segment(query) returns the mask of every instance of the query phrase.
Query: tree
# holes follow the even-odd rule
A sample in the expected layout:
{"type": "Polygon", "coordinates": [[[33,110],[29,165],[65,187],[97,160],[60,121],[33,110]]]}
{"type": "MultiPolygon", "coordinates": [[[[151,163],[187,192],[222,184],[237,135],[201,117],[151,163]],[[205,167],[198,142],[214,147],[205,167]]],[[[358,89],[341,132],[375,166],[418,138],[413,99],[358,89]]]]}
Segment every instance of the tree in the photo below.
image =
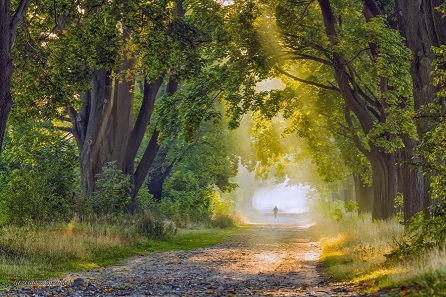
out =
{"type": "Polygon", "coordinates": [[[1,151],[6,129],[7,120],[13,104],[13,99],[11,93],[12,80],[14,69],[14,65],[12,57],[12,50],[13,48],[18,26],[25,15],[30,1],[28,0],[22,0],[18,3],[17,8],[13,10],[11,0],[2,0],[0,3],[0,31],[1,29],[0,38],[0,153],[1,151]]]}
{"type": "Polygon", "coordinates": [[[240,45],[232,40],[240,41],[229,23],[239,18],[235,11],[225,15],[224,7],[213,1],[198,2],[191,6],[190,14],[184,15],[183,1],[143,4],[136,1],[117,5],[105,3],[96,7],[86,4],[77,10],[78,17],[68,21],[58,41],[68,45],[69,69],[82,65],[91,79],[90,86],[81,96],[81,104],[74,102],[78,107],[71,106],[70,116],[80,155],[81,179],[84,193],[89,195],[95,192],[95,176],[100,173],[102,166],[108,162],[115,161],[119,169],[131,176],[132,186],[130,210],[134,210],[136,196],[164,140],[172,136],[184,134],[187,141],[191,141],[198,130],[202,121],[209,118],[207,110],[212,108],[212,103],[219,97],[239,98],[243,96],[253,96],[252,85],[254,74],[247,75],[256,64],[246,68],[246,59],[228,60],[228,57],[236,57],[240,52],[240,45]],[[143,91],[142,102],[136,115],[136,121],[132,120],[135,86],[143,80],[143,91]],[[146,148],[141,148],[145,134],[150,138],[146,148]],[[88,39],[81,32],[96,32],[88,39]],[[181,120],[179,125],[171,125],[177,118],[181,120]],[[141,160],[136,160],[137,154],[142,149],[141,160]],[[155,101],[158,97],[159,107],[155,108],[155,101]],[[180,110],[174,108],[178,102],[180,110]]]}
{"type": "Polygon", "coordinates": [[[202,122],[193,142],[189,143],[177,139],[174,144],[163,145],[155,163],[149,175],[148,187],[159,207],[169,216],[184,224],[190,221],[209,219],[212,208],[211,200],[215,192],[227,193],[234,189],[235,185],[229,180],[237,174],[238,158],[235,153],[232,133],[228,129],[226,123],[222,120],[217,123],[208,120],[202,122]]]}
{"type": "Polygon", "coordinates": [[[276,72],[308,85],[334,93],[343,101],[345,121],[356,146],[367,158],[371,163],[374,194],[374,207],[373,214],[375,218],[388,218],[394,213],[393,203],[398,187],[397,173],[408,175],[408,171],[398,170],[396,163],[400,157],[398,150],[404,146],[403,137],[416,138],[415,129],[412,121],[413,113],[413,106],[409,68],[409,52],[401,45],[402,39],[398,32],[384,25],[387,20],[378,18],[370,19],[367,14],[368,10],[357,2],[351,3],[346,1],[333,3],[325,1],[281,2],[269,2],[276,19],[284,48],[279,55],[272,55],[270,59],[276,72]],[[294,74],[295,69],[293,65],[316,70],[305,78],[294,74]],[[348,14],[344,9],[348,3],[349,9],[348,14]],[[296,14],[299,21],[295,22],[296,14]]]}
{"type": "MultiPolygon", "coordinates": [[[[432,117],[425,111],[429,109],[429,105],[434,104],[436,98],[435,94],[439,89],[434,84],[434,78],[431,74],[433,70],[432,65],[435,58],[432,48],[434,46],[438,47],[446,43],[446,35],[444,29],[446,22],[441,12],[437,9],[443,2],[438,0],[418,2],[419,1],[403,1],[395,0],[395,9],[401,35],[405,37],[405,43],[412,53],[412,57],[410,71],[412,76],[415,116],[419,141],[406,141],[406,147],[415,149],[420,143],[432,128],[432,117]]],[[[414,215],[417,211],[424,210],[431,204],[430,199],[429,190],[430,179],[427,168],[423,168],[427,160],[422,156],[414,158],[413,154],[407,158],[407,163],[414,168],[414,177],[405,184],[407,190],[404,194],[404,210],[406,219],[414,215]]]]}

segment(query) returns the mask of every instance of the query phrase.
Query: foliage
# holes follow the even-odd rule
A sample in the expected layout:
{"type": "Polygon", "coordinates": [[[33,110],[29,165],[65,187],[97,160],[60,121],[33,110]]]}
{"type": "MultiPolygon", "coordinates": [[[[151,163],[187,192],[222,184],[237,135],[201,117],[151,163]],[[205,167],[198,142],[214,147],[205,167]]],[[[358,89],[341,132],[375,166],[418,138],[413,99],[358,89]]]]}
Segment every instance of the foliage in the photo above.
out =
{"type": "Polygon", "coordinates": [[[412,82],[409,70],[411,63],[412,52],[403,44],[403,38],[397,30],[387,28],[385,23],[386,21],[384,17],[376,17],[365,25],[365,33],[369,41],[377,45],[377,56],[374,65],[377,77],[386,78],[387,82],[392,88],[379,96],[386,98],[386,120],[382,123],[376,124],[373,130],[367,137],[377,145],[384,148],[388,153],[404,146],[400,135],[406,134],[414,139],[418,139],[416,128],[413,121],[414,111],[414,105],[412,91],[412,82]],[[388,136],[386,139],[386,132],[394,136],[389,142],[388,136]]]}
{"type": "Polygon", "coordinates": [[[65,221],[72,217],[73,211],[72,193],[75,189],[76,175],[76,157],[73,151],[73,144],[68,140],[62,138],[60,133],[51,124],[44,122],[26,122],[9,133],[0,164],[0,179],[2,186],[0,193],[0,202],[5,208],[3,219],[7,222],[21,225],[28,224],[38,224],[46,222],[65,221]]]}
{"type": "Polygon", "coordinates": [[[419,115],[429,118],[429,129],[424,136],[422,144],[418,147],[418,155],[422,157],[428,163],[425,170],[429,173],[430,179],[431,195],[433,199],[443,199],[446,195],[446,171],[445,160],[446,152],[445,148],[446,144],[446,120],[444,116],[444,102],[446,86],[446,71],[444,67],[446,60],[446,46],[443,45],[438,48],[433,48],[436,58],[433,63],[435,68],[432,74],[434,75],[434,83],[437,88],[436,98],[434,102],[425,106],[420,110],[419,115]]]}
{"type": "Polygon", "coordinates": [[[329,220],[333,222],[350,221],[354,221],[358,218],[357,213],[358,209],[358,205],[356,201],[351,200],[346,203],[345,201],[341,200],[332,200],[331,197],[326,198],[320,197],[315,198],[310,201],[310,207],[314,210],[313,217],[319,220],[329,220]]]}
{"type": "Polygon", "coordinates": [[[434,249],[443,249],[446,242],[446,201],[443,198],[430,208],[429,216],[421,212],[418,213],[405,223],[405,232],[403,237],[399,240],[395,240],[393,250],[386,256],[389,261],[396,261],[413,259],[434,249]]]}
{"type": "Polygon", "coordinates": [[[231,200],[231,196],[227,193],[221,193],[216,191],[213,196],[212,203],[212,213],[211,222],[212,226],[220,228],[226,228],[233,227],[235,223],[235,211],[233,201],[231,200]]]}
{"type": "Polygon", "coordinates": [[[97,190],[92,197],[88,197],[91,199],[91,206],[94,213],[99,216],[110,215],[116,215],[118,216],[123,214],[125,208],[129,203],[130,198],[129,195],[131,189],[130,176],[123,174],[121,170],[119,170],[114,162],[110,162],[102,168],[102,173],[96,175],[96,182],[97,190]]]}
{"type": "Polygon", "coordinates": [[[402,194],[398,194],[396,198],[395,199],[395,206],[396,212],[395,216],[399,221],[403,223],[404,219],[403,204],[404,202],[402,194]]]}
{"type": "Polygon", "coordinates": [[[166,139],[163,144],[150,174],[150,178],[159,178],[162,183],[162,196],[160,204],[151,206],[159,208],[162,214],[170,218],[180,225],[188,225],[189,223],[208,222],[212,215],[212,202],[216,186],[221,192],[228,192],[235,188],[235,184],[231,182],[231,178],[235,176],[237,172],[238,159],[232,146],[233,138],[224,121],[220,120],[216,122],[210,121],[201,122],[192,143],[190,143],[182,137],[166,139]],[[162,180],[164,172],[166,180],[162,180]]]}
{"type": "Polygon", "coordinates": [[[422,142],[417,151],[419,157],[426,161],[425,169],[430,178],[431,197],[436,200],[428,214],[419,213],[405,224],[406,228],[405,236],[400,240],[395,242],[394,249],[388,256],[389,261],[396,261],[416,258],[421,254],[426,254],[433,250],[442,250],[446,241],[445,233],[446,231],[446,225],[444,224],[446,203],[444,197],[446,197],[446,168],[444,164],[445,157],[446,131],[446,122],[443,116],[444,106],[444,88],[446,80],[444,66],[446,59],[446,49],[444,45],[432,49],[436,56],[433,64],[435,68],[433,72],[435,84],[438,88],[435,101],[422,107],[418,113],[419,116],[429,118],[429,130],[425,134],[422,142]]]}
{"type": "Polygon", "coordinates": [[[211,216],[212,212],[211,208],[212,190],[212,186],[202,187],[199,179],[192,171],[184,170],[177,170],[166,181],[164,190],[165,194],[163,199],[159,205],[159,208],[164,215],[170,218],[181,226],[186,226],[191,223],[197,223],[205,221],[211,216]]]}

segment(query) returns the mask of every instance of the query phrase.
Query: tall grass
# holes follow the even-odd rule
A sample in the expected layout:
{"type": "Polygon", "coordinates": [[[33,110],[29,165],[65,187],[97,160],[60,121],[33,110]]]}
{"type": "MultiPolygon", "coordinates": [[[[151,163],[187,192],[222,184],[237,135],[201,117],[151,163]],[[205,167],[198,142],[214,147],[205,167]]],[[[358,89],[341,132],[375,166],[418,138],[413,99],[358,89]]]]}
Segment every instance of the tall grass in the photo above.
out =
{"type": "Polygon", "coordinates": [[[314,233],[319,237],[322,248],[322,253],[321,258],[327,270],[327,273],[335,279],[342,281],[349,281],[362,286],[377,289],[376,285],[381,286],[385,286],[389,284],[389,275],[395,273],[395,268],[386,264],[386,258],[384,255],[391,251],[394,239],[400,238],[404,230],[397,220],[377,221],[372,221],[370,215],[360,217],[346,218],[339,222],[327,221],[321,222],[314,227],[314,233]]]}
{"type": "Polygon", "coordinates": [[[446,296],[446,246],[437,248],[423,254],[416,255],[409,261],[396,263],[387,261],[385,256],[394,248],[394,240],[398,240],[403,234],[405,228],[395,219],[383,221],[372,221],[369,215],[361,218],[345,219],[339,222],[323,221],[317,224],[313,229],[314,234],[319,237],[322,248],[322,254],[321,258],[326,268],[328,274],[338,281],[346,281],[361,286],[365,291],[370,293],[380,290],[390,290],[397,296],[446,296]]]}
{"type": "Polygon", "coordinates": [[[411,296],[446,296],[446,247],[437,247],[426,253],[421,255],[410,261],[397,264],[398,272],[391,276],[391,281],[396,284],[408,288],[411,296]]]}
{"type": "Polygon", "coordinates": [[[61,272],[89,268],[95,268],[115,261],[145,249],[152,239],[169,239],[175,234],[176,228],[169,222],[158,221],[149,214],[144,214],[134,218],[121,220],[120,224],[99,220],[95,222],[83,223],[76,221],[72,221],[66,224],[56,224],[37,227],[21,227],[11,226],[0,228],[0,281],[5,282],[16,279],[35,279],[55,275],[61,272]]]}
{"type": "Polygon", "coordinates": [[[195,230],[185,229],[177,230],[171,222],[156,220],[149,213],[122,220],[96,220],[89,223],[76,221],[63,224],[46,225],[34,228],[9,226],[0,229],[0,283],[10,283],[16,280],[36,280],[60,275],[66,272],[87,269],[92,269],[115,263],[131,255],[154,251],[183,250],[188,250],[215,244],[225,240],[230,236],[240,233],[247,228],[209,229],[202,228],[195,230]]]}

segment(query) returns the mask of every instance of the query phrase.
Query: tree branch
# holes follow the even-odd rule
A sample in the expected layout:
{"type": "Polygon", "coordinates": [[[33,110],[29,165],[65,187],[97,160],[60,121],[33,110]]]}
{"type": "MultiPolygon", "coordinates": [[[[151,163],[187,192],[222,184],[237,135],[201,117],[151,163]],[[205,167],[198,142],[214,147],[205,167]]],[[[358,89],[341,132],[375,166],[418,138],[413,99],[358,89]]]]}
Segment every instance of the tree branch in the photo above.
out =
{"type": "Polygon", "coordinates": [[[353,123],[350,112],[350,109],[347,107],[349,106],[345,106],[344,114],[347,125],[348,124],[351,136],[354,143],[360,152],[366,156],[370,156],[371,154],[363,145],[360,139],[356,133],[354,128],[353,123]]]}
{"type": "Polygon", "coordinates": [[[70,132],[68,133],[73,133],[73,129],[68,127],[58,126],[53,127],[61,131],[70,132]]]}
{"type": "Polygon", "coordinates": [[[15,34],[18,25],[22,19],[26,12],[29,4],[30,2],[30,0],[21,0],[16,11],[15,12],[13,16],[10,24],[10,28],[13,33],[11,34],[15,34]]]}
{"type": "Polygon", "coordinates": [[[280,73],[285,75],[293,79],[302,83],[314,86],[328,90],[330,90],[340,92],[340,89],[334,86],[325,85],[323,84],[312,81],[299,78],[285,71],[277,66],[273,67],[280,73]]]}
{"type": "Polygon", "coordinates": [[[377,4],[378,3],[374,0],[364,0],[364,3],[365,5],[370,11],[373,15],[373,16],[382,15],[383,13],[382,11],[377,4]]]}
{"type": "Polygon", "coordinates": [[[321,58],[309,55],[303,54],[294,54],[295,58],[295,60],[310,60],[314,61],[319,62],[326,65],[332,66],[332,65],[331,61],[321,58]]]}
{"type": "MultiPolygon", "coordinates": [[[[124,166],[127,167],[131,162],[132,164],[143,139],[151,118],[154,108],[155,100],[164,78],[164,73],[156,81],[149,85],[145,79],[144,82],[143,100],[136,120],[127,144],[126,155],[124,160],[125,164],[124,166]]],[[[129,173],[132,174],[133,172],[129,173]]]]}
{"type": "MultiPolygon", "coordinates": [[[[157,130],[155,130],[152,135],[144,153],[133,175],[134,181],[132,192],[132,197],[136,197],[136,195],[144,181],[148,173],[150,168],[154,161],[156,156],[158,153],[160,146],[158,143],[158,139],[160,132],[157,130]]],[[[134,203],[134,201],[131,202],[134,203]]]]}
{"type": "Polygon", "coordinates": [[[59,116],[59,120],[66,122],[72,123],[71,119],[69,117],[63,116],[59,116]]]}
{"type": "Polygon", "coordinates": [[[351,59],[346,63],[349,64],[353,61],[358,57],[361,56],[359,55],[365,51],[370,50],[370,47],[366,47],[368,48],[365,48],[361,50],[351,59]]]}

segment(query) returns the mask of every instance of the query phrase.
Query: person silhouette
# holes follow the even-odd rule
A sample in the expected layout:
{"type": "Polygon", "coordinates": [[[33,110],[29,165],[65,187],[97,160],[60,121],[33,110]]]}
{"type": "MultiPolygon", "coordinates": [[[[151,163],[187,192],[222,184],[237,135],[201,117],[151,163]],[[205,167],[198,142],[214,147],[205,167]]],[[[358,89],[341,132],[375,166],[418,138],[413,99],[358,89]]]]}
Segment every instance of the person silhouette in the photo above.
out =
{"type": "Polygon", "coordinates": [[[273,210],[274,214],[274,218],[276,219],[278,211],[278,209],[276,205],[273,210]]]}

